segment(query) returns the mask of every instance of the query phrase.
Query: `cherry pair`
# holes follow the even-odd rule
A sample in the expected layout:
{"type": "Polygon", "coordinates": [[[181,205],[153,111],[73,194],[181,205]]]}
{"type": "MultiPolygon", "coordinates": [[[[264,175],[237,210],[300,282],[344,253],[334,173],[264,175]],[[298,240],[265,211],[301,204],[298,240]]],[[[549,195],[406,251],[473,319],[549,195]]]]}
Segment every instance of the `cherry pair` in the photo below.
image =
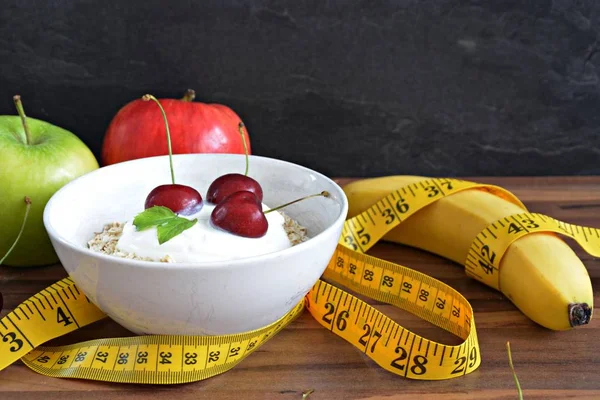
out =
{"type": "Polygon", "coordinates": [[[211,214],[210,220],[213,225],[236,235],[251,238],[259,238],[265,235],[268,229],[268,221],[265,214],[275,211],[311,197],[321,196],[328,197],[329,193],[325,191],[298,199],[265,211],[262,210],[262,203],[263,195],[261,187],[255,180],[244,175],[236,174],[227,174],[215,180],[209,188],[207,196],[216,205],[211,214]]]}
{"type": "MultiPolygon", "coordinates": [[[[234,234],[241,236],[255,238],[264,236],[268,228],[268,223],[262,211],[262,189],[257,181],[247,176],[239,174],[226,174],[216,179],[210,186],[207,192],[207,202],[217,205],[211,213],[210,222],[217,227],[234,234]]],[[[145,209],[155,206],[164,206],[181,215],[191,215],[200,211],[203,205],[202,197],[197,190],[189,186],[173,184],[159,186],[151,191],[146,200],[145,209]]]]}

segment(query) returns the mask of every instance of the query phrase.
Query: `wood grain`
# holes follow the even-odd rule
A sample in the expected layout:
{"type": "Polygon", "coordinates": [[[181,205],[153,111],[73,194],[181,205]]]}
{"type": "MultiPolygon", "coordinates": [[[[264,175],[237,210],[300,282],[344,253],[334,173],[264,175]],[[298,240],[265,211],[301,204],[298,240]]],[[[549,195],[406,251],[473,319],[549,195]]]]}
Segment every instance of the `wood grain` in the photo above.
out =
{"type": "MultiPolygon", "coordinates": [[[[120,384],[44,377],[31,371],[19,361],[0,372],[0,399],[46,399],[55,398],[76,399],[163,399],[169,396],[178,399],[229,399],[242,400],[265,399],[301,399],[303,390],[314,389],[308,400],[331,399],[360,399],[379,400],[425,398],[464,399],[516,399],[517,395],[507,361],[505,342],[510,341],[515,365],[526,399],[600,398],[600,319],[593,319],[589,325],[565,332],[553,332],[536,325],[523,315],[501,294],[465,276],[461,266],[422,251],[387,243],[381,243],[372,248],[371,254],[411,267],[430,275],[456,288],[469,300],[474,308],[483,362],[475,373],[460,378],[441,381],[415,381],[402,378],[381,369],[357,349],[323,328],[306,312],[273,339],[231,371],[205,381],[175,386],[151,386],[120,384]]],[[[517,194],[533,212],[542,212],[564,221],[600,228],[600,177],[558,178],[470,178],[477,181],[502,185],[517,194]]],[[[4,315],[28,297],[66,275],[60,264],[47,267],[27,269],[0,268],[0,291],[4,294],[5,308],[0,315],[4,315]]],[[[407,328],[431,339],[455,344],[456,338],[407,313],[386,305],[375,305],[407,328]]],[[[132,334],[110,320],[104,320],[55,340],[49,344],[64,344],[102,337],[128,336],[132,334]]],[[[595,308],[600,304],[600,262],[573,245],[587,267],[594,287],[595,308]]],[[[346,178],[337,180],[343,185],[351,179],[346,178]]]]}

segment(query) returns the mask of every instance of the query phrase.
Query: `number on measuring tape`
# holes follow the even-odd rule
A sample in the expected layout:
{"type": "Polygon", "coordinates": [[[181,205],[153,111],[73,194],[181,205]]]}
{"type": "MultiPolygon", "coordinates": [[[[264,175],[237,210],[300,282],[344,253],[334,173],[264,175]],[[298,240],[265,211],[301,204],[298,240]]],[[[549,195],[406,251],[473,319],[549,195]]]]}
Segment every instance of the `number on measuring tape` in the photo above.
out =
{"type": "Polygon", "coordinates": [[[70,325],[72,322],[70,317],[68,317],[62,309],[63,308],[59,307],[57,309],[57,317],[56,319],[58,324],[64,324],[64,326],[70,325]]]}
{"type": "Polygon", "coordinates": [[[20,350],[23,346],[23,342],[20,338],[19,340],[15,332],[9,332],[5,334],[4,335],[2,341],[7,342],[10,346],[10,351],[12,352],[16,352],[20,350]]]}
{"type": "Polygon", "coordinates": [[[524,228],[520,226],[516,225],[513,221],[508,227],[508,233],[511,234],[516,234],[522,231],[523,231],[524,228]]]}

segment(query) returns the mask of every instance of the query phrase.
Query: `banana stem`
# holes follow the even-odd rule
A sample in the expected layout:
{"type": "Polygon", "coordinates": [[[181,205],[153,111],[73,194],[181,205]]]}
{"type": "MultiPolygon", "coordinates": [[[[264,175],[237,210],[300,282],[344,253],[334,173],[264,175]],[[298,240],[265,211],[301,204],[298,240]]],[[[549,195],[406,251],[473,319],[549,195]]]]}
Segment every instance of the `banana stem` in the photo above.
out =
{"type": "Polygon", "coordinates": [[[172,184],[175,184],[174,167],[173,169],[172,153],[171,140],[170,131],[166,115],[164,109],[158,100],[153,95],[147,94],[141,98],[145,101],[153,100],[159,107],[161,111],[164,121],[166,129],[169,156],[170,168],[172,184]]]}
{"type": "Polygon", "coordinates": [[[591,318],[592,310],[587,303],[571,303],[568,310],[569,312],[569,321],[571,326],[573,327],[588,324],[591,318]]]}
{"type": "MultiPolygon", "coordinates": [[[[10,254],[16,246],[24,230],[28,217],[31,206],[31,199],[27,196],[25,196],[24,199],[25,205],[26,203],[26,208],[24,218],[19,232],[14,242],[2,259],[0,259],[0,266],[10,254]]],[[[2,306],[0,302],[0,311],[2,306]]],[[[1,299],[1,294],[0,296],[0,301],[1,299]]]]}

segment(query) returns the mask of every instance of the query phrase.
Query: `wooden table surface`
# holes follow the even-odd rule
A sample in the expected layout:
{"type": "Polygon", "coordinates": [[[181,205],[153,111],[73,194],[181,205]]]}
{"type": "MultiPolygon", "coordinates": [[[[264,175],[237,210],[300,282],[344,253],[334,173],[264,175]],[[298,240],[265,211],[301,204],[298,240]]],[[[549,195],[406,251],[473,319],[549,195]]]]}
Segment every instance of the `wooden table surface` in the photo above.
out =
{"type": "MultiPolygon", "coordinates": [[[[356,348],[322,327],[306,312],[284,330],[236,367],[228,372],[201,382],[171,386],[120,384],[46,377],[31,371],[19,361],[0,372],[0,400],[49,399],[53,398],[116,399],[231,399],[240,400],[263,399],[302,399],[303,390],[315,389],[308,399],[398,399],[421,398],[466,399],[517,399],[517,394],[508,365],[505,344],[510,340],[514,363],[526,399],[600,399],[600,319],[593,319],[589,325],[565,332],[554,332],[536,325],[522,314],[501,294],[467,277],[459,265],[427,253],[395,244],[379,243],[368,253],[416,269],[450,285],[461,292],[470,302],[474,309],[482,359],[480,368],[468,376],[442,381],[415,381],[396,376],[379,367],[356,348]]],[[[600,177],[554,178],[470,178],[477,181],[504,186],[519,196],[531,211],[544,213],[563,221],[600,228],[600,177]]],[[[0,268],[0,291],[4,294],[5,306],[2,316],[33,294],[67,275],[59,264],[47,267],[28,269],[0,268]]],[[[127,336],[132,334],[110,320],[106,319],[48,343],[64,344],[97,338],[127,336]]],[[[390,306],[377,303],[376,307],[406,327],[430,339],[447,342],[450,336],[442,330],[390,306]]],[[[600,262],[573,245],[587,267],[593,283],[596,307],[600,305],[600,262]]],[[[343,185],[349,179],[337,179],[343,185]]]]}

